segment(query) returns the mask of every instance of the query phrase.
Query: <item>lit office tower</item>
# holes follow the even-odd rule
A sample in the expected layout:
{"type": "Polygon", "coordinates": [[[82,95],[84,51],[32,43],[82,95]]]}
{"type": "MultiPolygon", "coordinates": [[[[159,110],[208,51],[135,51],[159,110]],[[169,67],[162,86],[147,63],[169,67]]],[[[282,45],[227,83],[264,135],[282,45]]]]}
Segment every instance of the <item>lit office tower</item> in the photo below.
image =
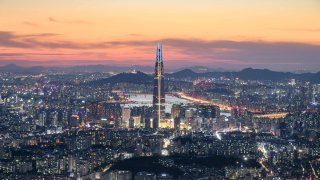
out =
{"type": "Polygon", "coordinates": [[[159,129],[159,122],[165,118],[165,101],[164,82],[164,77],[162,53],[162,45],[160,42],[157,47],[156,54],[155,72],[154,77],[154,81],[153,100],[153,114],[154,112],[153,121],[153,128],[157,129],[158,127],[159,129]]]}
{"type": "Polygon", "coordinates": [[[121,127],[125,128],[129,128],[129,122],[130,118],[131,110],[129,106],[126,106],[122,107],[122,116],[121,127]]]}

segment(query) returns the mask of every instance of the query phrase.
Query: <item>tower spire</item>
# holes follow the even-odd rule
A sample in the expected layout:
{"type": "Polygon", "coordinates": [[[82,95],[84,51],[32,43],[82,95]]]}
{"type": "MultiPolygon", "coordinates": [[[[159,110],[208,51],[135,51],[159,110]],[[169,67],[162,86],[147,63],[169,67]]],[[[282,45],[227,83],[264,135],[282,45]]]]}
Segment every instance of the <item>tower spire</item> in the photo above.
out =
{"type": "Polygon", "coordinates": [[[158,62],[162,62],[162,44],[160,41],[157,45],[156,56],[156,61],[158,62]]]}

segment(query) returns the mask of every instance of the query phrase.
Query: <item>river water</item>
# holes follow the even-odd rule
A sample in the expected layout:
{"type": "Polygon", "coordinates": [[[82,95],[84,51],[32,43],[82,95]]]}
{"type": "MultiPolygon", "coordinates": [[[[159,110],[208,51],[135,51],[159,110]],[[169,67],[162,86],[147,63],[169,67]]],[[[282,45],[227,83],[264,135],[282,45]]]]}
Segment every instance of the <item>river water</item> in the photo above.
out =
{"type": "MultiPolygon", "coordinates": [[[[128,96],[130,101],[132,101],[134,102],[129,105],[132,106],[152,106],[152,101],[153,95],[151,94],[142,94],[134,93],[130,93],[125,95],[128,96]]],[[[186,104],[191,102],[171,95],[166,95],[165,98],[165,112],[167,113],[171,113],[171,109],[173,104],[186,104]]]]}

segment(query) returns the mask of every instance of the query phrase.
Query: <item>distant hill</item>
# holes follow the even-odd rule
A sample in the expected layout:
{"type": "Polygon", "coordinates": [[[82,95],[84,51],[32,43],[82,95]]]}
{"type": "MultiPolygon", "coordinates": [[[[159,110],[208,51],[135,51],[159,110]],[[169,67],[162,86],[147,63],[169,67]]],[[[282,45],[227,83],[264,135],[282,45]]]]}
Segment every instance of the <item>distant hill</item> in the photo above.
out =
{"type": "Polygon", "coordinates": [[[294,76],[293,75],[292,73],[277,72],[266,69],[257,69],[247,68],[237,73],[234,74],[241,79],[250,80],[279,80],[286,79],[294,76]]]}
{"type": "Polygon", "coordinates": [[[193,71],[194,72],[199,73],[214,72],[227,72],[231,70],[227,70],[222,68],[213,68],[201,66],[189,66],[191,67],[183,68],[179,68],[175,70],[177,71],[181,71],[187,69],[189,69],[193,71]]]}
{"type": "Polygon", "coordinates": [[[287,72],[279,72],[273,71],[266,69],[256,69],[248,68],[234,74],[235,76],[245,80],[268,80],[275,81],[291,79],[293,78],[299,80],[304,81],[308,81],[314,83],[320,83],[320,72],[316,73],[305,73],[299,74],[287,72]]]}
{"type": "MultiPolygon", "coordinates": [[[[10,64],[0,67],[0,72],[8,72],[20,74],[29,74],[46,73],[50,72],[53,73],[57,72],[62,73],[85,73],[106,72],[111,72],[118,73],[130,71],[134,68],[133,67],[125,66],[113,66],[100,64],[94,65],[86,65],[67,67],[53,67],[37,66],[33,66],[29,67],[19,66],[15,64],[10,64]]],[[[153,68],[148,66],[134,66],[135,70],[139,71],[148,72],[153,72],[153,68]]]]}
{"type": "Polygon", "coordinates": [[[153,77],[149,75],[139,71],[135,73],[121,73],[108,78],[98,80],[94,81],[91,81],[90,84],[106,84],[110,83],[111,84],[120,83],[124,83],[141,84],[151,84],[153,79],[153,77]]]}
{"type": "Polygon", "coordinates": [[[197,73],[189,69],[182,70],[174,73],[168,74],[166,76],[167,78],[180,80],[185,79],[191,79],[191,80],[203,77],[208,78],[217,78],[222,76],[227,77],[237,77],[244,80],[266,80],[277,81],[291,79],[293,78],[299,80],[304,81],[308,81],[314,83],[320,83],[320,72],[316,73],[306,73],[298,74],[287,72],[279,72],[273,71],[266,69],[259,69],[247,68],[237,72],[213,72],[197,73]]]}
{"type": "Polygon", "coordinates": [[[0,71],[3,72],[13,72],[13,73],[21,71],[23,68],[14,64],[8,64],[8,65],[0,67],[0,71]]]}
{"type": "Polygon", "coordinates": [[[171,78],[186,79],[194,79],[200,76],[203,73],[197,73],[193,71],[190,69],[185,69],[171,74],[167,74],[166,77],[168,78],[173,77],[171,78]]]}

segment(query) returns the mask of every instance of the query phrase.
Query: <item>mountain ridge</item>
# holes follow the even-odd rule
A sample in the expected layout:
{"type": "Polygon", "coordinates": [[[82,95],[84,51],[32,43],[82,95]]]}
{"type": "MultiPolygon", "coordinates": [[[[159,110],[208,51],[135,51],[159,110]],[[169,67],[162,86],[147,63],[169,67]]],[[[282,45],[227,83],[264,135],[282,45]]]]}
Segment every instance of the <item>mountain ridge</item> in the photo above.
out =
{"type": "Polygon", "coordinates": [[[101,79],[94,81],[88,83],[94,85],[105,84],[109,84],[123,83],[142,84],[148,84],[152,83],[153,77],[145,73],[138,71],[134,73],[132,72],[127,73],[127,72],[117,74],[113,76],[107,78],[101,79]]]}
{"type": "Polygon", "coordinates": [[[223,76],[230,78],[239,78],[245,80],[265,80],[276,81],[290,79],[295,79],[304,81],[308,81],[314,83],[320,83],[320,72],[314,73],[302,73],[300,74],[288,72],[282,72],[274,71],[267,69],[260,69],[246,68],[242,70],[237,72],[213,72],[197,73],[189,69],[182,70],[174,73],[169,74],[168,73],[166,77],[170,79],[187,79],[192,80],[203,77],[204,78],[217,78],[223,76]]]}
{"type": "MultiPolygon", "coordinates": [[[[282,80],[295,79],[303,81],[308,81],[312,83],[320,83],[320,71],[316,73],[298,73],[273,71],[268,69],[262,69],[246,68],[240,71],[234,71],[224,72],[220,71],[214,72],[196,72],[189,68],[188,68],[172,73],[166,73],[164,78],[175,80],[173,79],[182,80],[194,80],[201,77],[206,78],[218,78],[222,76],[229,78],[239,78],[245,80],[264,80],[277,81],[282,80]]],[[[67,73],[94,72],[120,72],[121,75],[121,76],[110,77],[111,78],[117,79],[122,82],[123,81],[129,81],[131,80],[126,80],[121,77],[122,75],[126,78],[133,78],[132,83],[143,83],[143,81],[150,81],[149,77],[152,77],[141,71],[148,72],[153,72],[153,68],[148,66],[136,66],[131,68],[127,67],[119,67],[115,68],[114,66],[102,65],[75,66],[73,67],[45,67],[41,66],[23,67],[19,66],[15,64],[8,64],[8,65],[0,67],[0,72],[23,73],[42,73],[63,72],[67,73]],[[122,73],[125,72],[132,71],[132,69],[138,70],[136,76],[132,72],[133,76],[127,75],[131,73],[122,73]]],[[[108,80],[115,84],[115,80],[108,80]]]]}

